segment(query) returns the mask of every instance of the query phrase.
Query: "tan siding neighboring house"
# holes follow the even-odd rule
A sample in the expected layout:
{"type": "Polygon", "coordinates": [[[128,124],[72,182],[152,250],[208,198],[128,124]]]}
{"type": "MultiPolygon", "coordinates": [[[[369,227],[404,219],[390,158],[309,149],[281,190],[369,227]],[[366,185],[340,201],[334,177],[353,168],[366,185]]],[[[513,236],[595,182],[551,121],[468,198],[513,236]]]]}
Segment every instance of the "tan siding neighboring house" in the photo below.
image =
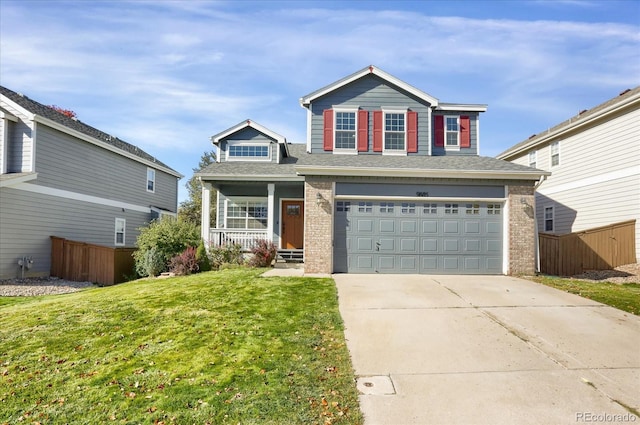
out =
{"type": "Polygon", "coordinates": [[[571,233],[628,220],[636,220],[636,258],[640,258],[640,87],[622,93],[622,94],[557,126],[542,134],[534,136],[502,153],[498,157],[518,164],[529,165],[531,153],[535,151],[536,167],[553,173],[538,188],[536,196],[536,212],[539,230],[557,234],[571,233]],[[552,164],[552,147],[558,155],[557,164],[552,164]],[[549,229],[549,219],[553,223],[549,229]]]}

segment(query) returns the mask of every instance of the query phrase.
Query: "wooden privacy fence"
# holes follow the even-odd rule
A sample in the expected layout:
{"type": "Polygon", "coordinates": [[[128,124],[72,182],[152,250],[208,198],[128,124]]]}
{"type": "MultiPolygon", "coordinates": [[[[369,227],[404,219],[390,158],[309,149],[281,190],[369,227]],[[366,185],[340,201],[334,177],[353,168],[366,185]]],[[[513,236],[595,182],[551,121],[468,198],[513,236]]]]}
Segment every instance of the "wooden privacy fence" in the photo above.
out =
{"type": "Polygon", "coordinates": [[[559,236],[543,233],[539,234],[540,269],[542,273],[559,276],[570,276],[582,273],[586,270],[606,270],[622,265],[636,262],[635,247],[635,220],[632,220],[611,225],[559,236]]]}
{"type": "Polygon", "coordinates": [[[59,237],[51,236],[52,245],[51,254],[51,276],[73,281],[88,281],[102,285],[111,285],[126,281],[126,277],[133,274],[134,266],[134,260],[131,254],[137,249],[133,248],[114,248],[80,242],[68,240],[59,237]]]}

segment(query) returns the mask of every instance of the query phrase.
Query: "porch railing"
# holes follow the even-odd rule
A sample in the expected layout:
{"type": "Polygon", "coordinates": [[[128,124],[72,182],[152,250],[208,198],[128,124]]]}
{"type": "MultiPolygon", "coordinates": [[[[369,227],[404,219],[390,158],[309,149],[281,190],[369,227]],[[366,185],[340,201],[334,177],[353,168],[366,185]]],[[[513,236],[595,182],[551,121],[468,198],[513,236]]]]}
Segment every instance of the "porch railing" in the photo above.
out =
{"type": "Polygon", "coordinates": [[[254,230],[232,229],[210,229],[210,242],[212,246],[216,247],[228,244],[238,244],[242,246],[243,250],[250,251],[257,239],[268,239],[268,234],[267,230],[254,230]]]}

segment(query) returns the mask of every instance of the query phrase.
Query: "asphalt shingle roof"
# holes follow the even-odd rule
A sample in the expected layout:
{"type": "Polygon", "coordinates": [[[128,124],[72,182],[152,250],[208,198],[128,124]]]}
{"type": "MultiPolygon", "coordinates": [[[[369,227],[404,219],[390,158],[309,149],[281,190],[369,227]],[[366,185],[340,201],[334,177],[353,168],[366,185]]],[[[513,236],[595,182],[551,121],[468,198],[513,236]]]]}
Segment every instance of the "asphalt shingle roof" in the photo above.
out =
{"type": "Polygon", "coordinates": [[[46,105],[40,103],[0,85],[0,93],[33,114],[44,117],[69,128],[113,146],[123,151],[136,156],[142,159],[153,162],[164,168],[177,172],[170,167],[136,146],[108,134],[76,119],[67,116],[46,105]]]}
{"type": "Polygon", "coordinates": [[[227,162],[213,163],[202,169],[197,175],[215,177],[216,175],[239,176],[296,175],[295,166],[308,166],[383,169],[448,170],[457,170],[487,172],[530,172],[535,170],[529,167],[489,157],[471,156],[395,156],[375,154],[346,155],[326,154],[307,154],[305,144],[288,144],[290,157],[284,159],[282,163],[238,162],[227,162]]]}

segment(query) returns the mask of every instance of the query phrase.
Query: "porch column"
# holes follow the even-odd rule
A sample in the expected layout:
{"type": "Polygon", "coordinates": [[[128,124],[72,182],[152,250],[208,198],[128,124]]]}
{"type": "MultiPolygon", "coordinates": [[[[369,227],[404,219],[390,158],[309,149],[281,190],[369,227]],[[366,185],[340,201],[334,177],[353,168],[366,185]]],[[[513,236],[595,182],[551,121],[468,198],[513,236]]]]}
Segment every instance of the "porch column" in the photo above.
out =
{"type": "Polygon", "coordinates": [[[201,236],[204,242],[205,247],[209,248],[210,242],[210,212],[211,184],[202,182],[202,192],[201,215],[201,236]]]}
{"type": "Polygon", "coordinates": [[[275,199],[274,195],[275,191],[275,184],[270,182],[267,186],[268,192],[268,200],[267,209],[268,207],[267,214],[268,214],[267,219],[267,228],[268,240],[273,241],[274,227],[275,203],[275,199]]]}

